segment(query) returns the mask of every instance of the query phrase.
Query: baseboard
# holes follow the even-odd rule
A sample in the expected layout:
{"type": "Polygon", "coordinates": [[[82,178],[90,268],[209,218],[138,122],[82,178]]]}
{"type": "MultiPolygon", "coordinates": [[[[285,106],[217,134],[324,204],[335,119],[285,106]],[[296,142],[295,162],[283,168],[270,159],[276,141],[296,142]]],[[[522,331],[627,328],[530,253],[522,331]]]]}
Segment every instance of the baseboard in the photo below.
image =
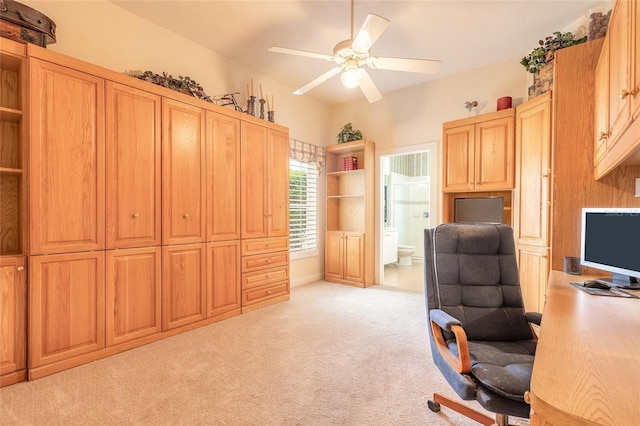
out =
{"type": "Polygon", "coordinates": [[[291,288],[323,280],[324,278],[324,271],[319,273],[302,277],[290,281],[290,288],[291,288]]]}

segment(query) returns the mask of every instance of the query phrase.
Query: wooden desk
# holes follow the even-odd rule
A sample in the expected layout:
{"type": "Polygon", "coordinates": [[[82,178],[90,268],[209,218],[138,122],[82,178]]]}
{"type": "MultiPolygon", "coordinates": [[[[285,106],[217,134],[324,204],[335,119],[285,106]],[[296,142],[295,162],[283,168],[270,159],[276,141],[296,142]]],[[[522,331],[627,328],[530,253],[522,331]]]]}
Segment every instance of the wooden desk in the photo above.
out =
{"type": "Polygon", "coordinates": [[[531,425],[561,426],[576,425],[640,425],[640,300],[590,295],[570,286],[568,282],[583,281],[590,277],[570,275],[557,271],[551,271],[540,334],[534,365],[530,391],[532,412],[531,425]]]}

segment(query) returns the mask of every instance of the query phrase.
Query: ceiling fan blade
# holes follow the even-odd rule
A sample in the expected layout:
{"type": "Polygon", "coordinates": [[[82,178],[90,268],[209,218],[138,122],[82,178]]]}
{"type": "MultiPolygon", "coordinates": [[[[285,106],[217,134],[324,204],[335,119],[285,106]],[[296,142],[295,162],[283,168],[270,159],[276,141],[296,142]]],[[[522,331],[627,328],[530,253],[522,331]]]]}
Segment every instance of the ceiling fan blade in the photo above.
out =
{"type": "Polygon", "coordinates": [[[410,72],[430,74],[434,74],[438,72],[441,64],[440,60],[415,59],[403,58],[373,57],[369,57],[366,62],[368,66],[374,69],[378,69],[410,72]]]}
{"type": "Polygon", "coordinates": [[[323,59],[329,61],[334,61],[334,56],[326,54],[319,53],[281,47],[271,47],[267,50],[270,52],[289,54],[294,55],[314,58],[319,59],[323,59]]]}
{"type": "Polygon", "coordinates": [[[382,96],[370,76],[364,68],[360,68],[359,71],[362,75],[362,79],[359,86],[361,90],[367,99],[369,103],[373,103],[378,101],[382,99],[382,96]]]}
{"type": "Polygon", "coordinates": [[[324,82],[330,78],[340,73],[343,67],[335,67],[308,83],[304,86],[294,91],[293,94],[297,95],[301,95],[305,93],[324,82]]]}
{"type": "Polygon", "coordinates": [[[374,14],[368,14],[361,28],[358,32],[353,41],[351,46],[354,51],[358,53],[366,53],[385,30],[391,21],[374,14]]]}

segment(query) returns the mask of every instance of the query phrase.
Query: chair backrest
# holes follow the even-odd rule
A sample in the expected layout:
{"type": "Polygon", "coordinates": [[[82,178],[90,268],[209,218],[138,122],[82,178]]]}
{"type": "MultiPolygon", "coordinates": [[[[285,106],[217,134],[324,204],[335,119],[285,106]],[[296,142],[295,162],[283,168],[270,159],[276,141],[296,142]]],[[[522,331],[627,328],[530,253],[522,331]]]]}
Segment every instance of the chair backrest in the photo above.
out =
{"type": "Polygon", "coordinates": [[[533,334],[525,317],[516,259],[516,255],[512,228],[502,224],[474,224],[448,223],[425,231],[425,293],[428,309],[441,309],[457,319],[461,322],[469,340],[510,341],[531,339],[533,334]]]}

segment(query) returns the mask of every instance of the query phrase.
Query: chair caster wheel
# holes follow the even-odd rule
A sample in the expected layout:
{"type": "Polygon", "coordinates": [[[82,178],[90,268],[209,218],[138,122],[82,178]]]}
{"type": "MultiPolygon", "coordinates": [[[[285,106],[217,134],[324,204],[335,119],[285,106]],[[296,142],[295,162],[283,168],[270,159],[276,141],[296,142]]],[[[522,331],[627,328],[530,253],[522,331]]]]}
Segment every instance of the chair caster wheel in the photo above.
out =
{"type": "Polygon", "coordinates": [[[441,409],[441,405],[438,403],[434,401],[430,400],[428,400],[428,405],[429,409],[433,412],[439,412],[441,409]]]}

